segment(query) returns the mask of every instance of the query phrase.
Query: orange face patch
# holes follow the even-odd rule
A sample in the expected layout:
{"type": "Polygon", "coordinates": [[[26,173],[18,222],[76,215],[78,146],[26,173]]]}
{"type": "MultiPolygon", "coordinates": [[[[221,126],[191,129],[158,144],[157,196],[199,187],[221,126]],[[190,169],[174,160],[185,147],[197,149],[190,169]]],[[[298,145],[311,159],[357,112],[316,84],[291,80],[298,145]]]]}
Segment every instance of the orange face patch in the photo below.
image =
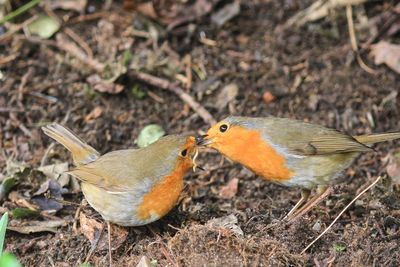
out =
{"type": "Polygon", "coordinates": [[[285,165],[285,158],[281,155],[266,141],[262,137],[259,131],[255,130],[249,130],[240,126],[233,125],[224,133],[217,132],[216,129],[210,128],[207,139],[213,140],[209,146],[217,150],[232,160],[242,164],[257,174],[268,180],[277,181],[289,180],[294,175],[285,165]]]}
{"type": "Polygon", "coordinates": [[[173,172],[162,179],[162,181],[155,185],[149,193],[143,197],[142,203],[139,207],[137,213],[140,219],[145,220],[150,219],[152,215],[160,218],[168,213],[176,204],[179,198],[179,196],[183,188],[183,178],[187,171],[191,168],[193,164],[190,158],[190,154],[193,153],[194,139],[193,137],[189,137],[188,140],[182,149],[188,149],[187,156],[183,157],[177,159],[176,167],[173,172]]]}

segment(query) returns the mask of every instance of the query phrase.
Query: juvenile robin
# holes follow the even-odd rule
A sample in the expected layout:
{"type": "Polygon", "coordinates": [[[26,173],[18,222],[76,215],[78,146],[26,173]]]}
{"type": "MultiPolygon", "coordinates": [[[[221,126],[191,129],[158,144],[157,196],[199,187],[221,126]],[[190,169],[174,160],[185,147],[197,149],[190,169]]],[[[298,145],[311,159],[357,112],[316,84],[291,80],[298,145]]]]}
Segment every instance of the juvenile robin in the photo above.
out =
{"type": "MultiPolygon", "coordinates": [[[[194,158],[198,155],[194,137],[182,135],[171,135],[163,137],[154,143],[144,148],[112,151],[103,155],[77,137],[73,132],[56,123],[41,127],[45,134],[57,141],[72,153],[73,161],[76,167],[68,173],[80,180],[82,192],[90,205],[101,215],[108,224],[109,241],[110,243],[110,223],[125,226],[138,226],[148,224],[159,219],[168,213],[176,204],[183,187],[183,178],[190,168],[194,167],[194,158]]],[[[111,251],[110,258],[111,264],[111,251]]]]}
{"type": "Polygon", "coordinates": [[[205,135],[196,137],[197,145],[210,147],[218,151],[230,159],[243,165],[266,180],[288,186],[301,188],[301,198],[285,218],[293,220],[303,215],[316,205],[329,194],[331,190],[329,186],[354,159],[362,152],[374,151],[369,145],[376,143],[400,138],[400,132],[355,136],[351,136],[333,129],[296,120],[275,117],[257,118],[230,116],[211,127],[205,135]],[[313,187],[317,187],[317,195],[307,202],[313,187]]]}

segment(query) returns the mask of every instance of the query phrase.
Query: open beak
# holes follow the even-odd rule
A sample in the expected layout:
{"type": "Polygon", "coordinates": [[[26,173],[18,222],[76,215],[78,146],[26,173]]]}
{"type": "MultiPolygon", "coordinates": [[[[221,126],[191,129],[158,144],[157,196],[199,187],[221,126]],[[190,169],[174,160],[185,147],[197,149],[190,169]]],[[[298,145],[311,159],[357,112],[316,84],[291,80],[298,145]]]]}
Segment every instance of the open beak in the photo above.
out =
{"type": "Polygon", "coordinates": [[[196,137],[195,139],[196,143],[196,145],[201,146],[206,146],[212,143],[212,139],[205,139],[209,136],[206,134],[205,135],[201,135],[196,137]]]}

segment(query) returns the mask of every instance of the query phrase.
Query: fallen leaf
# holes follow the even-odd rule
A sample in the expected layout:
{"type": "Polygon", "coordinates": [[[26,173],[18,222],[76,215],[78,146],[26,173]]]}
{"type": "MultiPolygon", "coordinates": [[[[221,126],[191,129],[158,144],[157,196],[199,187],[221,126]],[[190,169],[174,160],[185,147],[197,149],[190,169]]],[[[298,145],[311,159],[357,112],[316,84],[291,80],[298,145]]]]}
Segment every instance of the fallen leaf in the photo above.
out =
{"type": "Polygon", "coordinates": [[[58,9],[68,10],[72,10],[77,12],[82,13],[84,12],[87,4],[87,0],[65,0],[61,1],[57,0],[51,0],[47,2],[49,2],[49,6],[51,10],[58,9]]]}
{"type": "Polygon", "coordinates": [[[371,50],[370,54],[374,57],[374,62],[377,66],[383,63],[396,72],[400,74],[400,45],[389,43],[385,41],[381,41],[375,45],[371,45],[371,50]]]}
{"type": "Polygon", "coordinates": [[[388,174],[392,179],[394,184],[400,184],[400,152],[398,152],[389,156],[389,162],[386,168],[386,170],[388,174]]]}
{"type": "Polygon", "coordinates": [[[213,227],[221,228],[230,230],[238,236],[243,236],[244,234],[241,228],[237,225],[238,221],[237,217],[233,214],[230,214],[230,215],[222,217],[209,220],[207,223],[208,226],[213,227]]]}
{"type": "Polygon", "coordinates": [[[104,110],[100,107],[96,107],[86,116],[85,117],[85,121],[88,122],[98,118],[102,115],[103,111],[104,110]]]}
{"type": "Polygon", "coordinates": [[[87,82],[91,85],[93,89],[99,92],[113,94],[117,94],[123,91],[124,87],[123,85],[114,83],[114,82],[108,80],[104,80],[97,74],[93,74],[87,78],[87,82]]]}
{"type": "Polygon", "coordinates": [[[69,182],[69,178],[70,176],[66,173],[64,172],[68,171],[68,162],[62,162],[64,163],[53,164],[39,167],[37,170],[38,170],[44,174],[47,178],[57,180],[61,187],[65,187],[69,182]]]}
{"type": "Polygon", "coordinates": [[[216,104],[215,104],[218,109],[221,110],[224,108],[231,102],[235,99],[238,93],[239,89],[238,85],[234,83],[232,83],[223,87],[223,88],[217,97],[216,104]]]}
{"type": "MultiPolygon", "coordinates": [[[[7,229],[10,230],[24,234],[28,234],[40,232],[50,232],[57,233],[57,228],[63,226],[65,226],[67,222],[64,220],[41,221],[31,221],[31,220],[26,222],[26,224],[24,224],[16,226],[8,226],[7,229]]],[[[18,224],[22,224],[19,221],[18,224]]]]}
{"type": "Polygon", "coordinates": [[[139,262],[136,266],[137,267],[152,267],[153,265],[152,266],[151,262],[147,256],[142,256],[139,262]]]}
{"type": "Polygon", "coordinates": [[[17,177],[16,179],[13,175],[12,177],[8,177],[3,180],[0,186],[0,200],[2,200],[16,184],[17,182],[17,177]]]}
{"type": "Polygon", "coordinates": [[[40,215],[40,212],[36,210],[32,210],[27,208],[17,208],[12,211],[12,215],[13,219],[17,219],[28,218],[36,217],[40,215]]]}
{"type": "Polygon", "coordinates": [[[48,211],[52,211],[56,212],[64,207],[60,202],[63,200],[62,194],[68,192],[67,189],[61,187],[61,186],[57,181],[53,179],[49,179],[42,184],[38,191],[33,194],[34,196],[30,198],[32,202],[39,206],[41,210],[48,211]]]}
{"type": "Polygon", "coordinates": [[[48,39],[49,38],[55,33],[59,30],[60,26],[59,22],[57,21],[53,18],[49,16],[41,15],[35,20],[27,26],[28,29],[31,34],[35,34],[44,39],[48,39]]]}
{"type": "Polygon", "coordinates": [[[230,180],[227,185],[226,185],[221,188],[219,193],[220,197],[224,198],[225,199],[229,199],[233,198],[236,194],[238,190],[238,184],[239,180],[238,178],[234,178],[230,180]]]}
{"type": "MultiPolygon", "coordinates": [[[[106,225],[101,223],[94,219],[88,218],[84,213],[80,213],[80,221],[81,231],[85,236],[90,241],[92,246],[96,243],[98,239],[97,248],[99,251],[108,250],[108,239],[106,231],[102,234],[102,229],[106,225]],[[98,235],[103,234],[100,236],[98,235]]],[[[121,227],[113,224],[111,224],[111,245],[112,249],[116,249],[120,247],[125,241],[128,235],[128,231],[125,227],[121,227]]]]}
{"type": "Polygon", "coordinates": [[[160,126],[156,124],[151,124],[144,127],[139,134],[137,141],[138,146],[141,148],[145,147],[155,142],[160,138],[165,135],[165,130],[160,126]]]}
{"type": "Polygon", "coordinates": [[[103,224],[93,219],[88,218],[82,211],[80,214],[80,230],[83,235],[89,240],[92,246],[93,246],[101,233],[104,226],[103,224]]]}
{"type": "Polygon", "coordinates": [[[150,1],[137,5],[136,10],[141,13],[145,16],[155,19],[159,18],[158,17],[153,5],[153,2],[151,1],[150,1]]]}
{"type": "Polygon", "coordinates": [[[223,25],[228,21],[240,13],[240,2],[238,1],[233,1],[235,2],[226,5],[221,9],[215,13],[211,16],[211,21],[219,27],[223,25]]]}
{"type": "Polygon", "coordinates": [[[164,21],[168,21],[169,22],[168,29],[169,30],[170,30],[178,26],[189,22],[202,17],[206,15],[211,12],[213,8],[220,0],[197,0],[191,5],[186,7],[182,10],[181,14],[177,15],[172,21],[169,21],[165,17],[164,21]]]}

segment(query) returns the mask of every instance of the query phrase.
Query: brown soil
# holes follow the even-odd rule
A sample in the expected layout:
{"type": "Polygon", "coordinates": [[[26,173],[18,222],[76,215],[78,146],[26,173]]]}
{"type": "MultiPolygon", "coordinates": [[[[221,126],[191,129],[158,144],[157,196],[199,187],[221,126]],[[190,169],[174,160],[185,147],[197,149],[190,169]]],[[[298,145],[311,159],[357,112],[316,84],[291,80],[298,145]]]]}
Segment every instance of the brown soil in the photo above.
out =
{"type": "MultiPolygon", "coordinates": [[[[216,153],[202,153],[198,163],[207,170],[192,173],[186,177],[186,188],[180,204],[164,218],[148,227],[130,228],[128,238],[112,255],[115,266],[135,266],[143,255],[162,266],[301,266],[308,265],[327,266],[332,263],[336,266],[400,266],[400,206],[399,189],[381,182],[347,210],[330,231],[302,256],[300,252],[324,229],[358,192],[379,175],[385,175],[384,157],[395,150],[400,141],[376,145],[376,152],[362,155],[343,175],[343,181],[335,189],[335,193],[295,224],[286,223],[281,220],[299,198],[299,191],[266,182],[243,169],[240,165],[225,161],[216,153]],[[206,223],[213,218],[222,217],[234,213],[245,236],[237,236],[229,230],[210,226],[206,223]],[[239,188],[235,197],[227,200],[219,196],[220,189],[234,178],[239,178],[239,188]]],[[[160,31],[158,45],[166,44],[159,57],[180,63],[185,55],[190,54],[193,62],[199,65],[203,64],[208,78],[213,77],[220,84],[215,91],[209,93],[201,89],[202,81],[194,74],[193,88],[188,91],[218,120],[232,114],[251,116],[264,116],[269,115],[300,119],[356,134],[399,130],[400,110],[399,94],[387,102],[388,96],[399,90],[400,75],[383,66],[375,67],[377,75],[369,75],[355,62],[348,35],[346,19],[343,9],[334,16],[297,29],[279,30],[279,26],[297,12],[308,6],[308,1],[253,1],[242,5],[240,15],[219,28],[211,24],[209,15],[196,20],[194,33],[160,31]],[[222,87],[230,83],[236,83],[240,89],[236,99],[226,108],[215,106],[215,99],[222,87]],[[208,39],[216,41],[216,46],[205,45],[198,40],[202,31],[208,39]],[[277,98],[269,104],[262,100],[264,91],[269,91],[277,98]]],[[[86,78],[95,72],[53,45],[26,39],[23,35],[15,35],[12,41],[0,46],[1,56],[17,54],[16,60],[0,67],[6,78],[0,85],[0,106],[17,109],[0,111],[0,132],[1,148],[16,162],[24,162],[33,169],[38,167],[51,141],[40,132],[40,126],[53,121],[63,122],[83,139],[102,152],[135,146],[133,141],[144,126],[151,123],[161,124],[168,133],[182,133],[197,134],[199,129],[206,130],[208,126],[173,93],[140,83],[126,73],[116,80],[126,88],[119,94],[100,93],[88,88],[86,78]],[[160,103],[147,94],[141,101],[130,92],[135,85],[145,91],[157,94],[164,102],[160,103]],[[84,118],[96,107],[100,107],[104,110],[100,117],[90,120],[84,118]],[[30,68],[33,73],[28,78],[22,90],[18,89],[30,68]]],[[[68,203],[55,216],[69,220],[67,226],[59,228],[58,233],[38,233],[27,235],[7,231],[6,249],[14,253],[25,266],[74,266],[83,262],[91,247],[85,236],[72,230],[75,212],[82,198],[82,193],[70,193],[63,196],[68,203]]],[[[148,21],[134,12],[123,11],[119,3],[114,3],[102,18],[68,25],[93,49],[94,57],[101,62],[109,60],[109,54],[121,59],[126,46],[136,58],[155,52],[151,43],[142,38],[132,36],[125,31],[133,25],[147,30],[148,21]]],[[[69,154],[59,145],[48,157],[48,163],[71,161],[69,154]]],[[[96,250],[89,261],[96,266],[106,266],[108,262],[108,250],[96,250]]],[[[382,12],[383,3],[376,3],[366,6],[367,16],[372,17],[382,12]]],[[[170,68],[155,67],[143,71],[162,77],[169,77],[170,68]]],[[[33,182],[20,184],[13,189],[23,192],[40,184],[32,175],[33,182]]],[[[85,206],[81,212],[101,220],[90,207],[85,206]]],[[[9,198],[3,202],[3,209],[11,209],[16,207],[9,198]]],[[[5,176],[6,162],[0,161],[0,168],[5,176]]],[[[364,53],[363,57],[371,67],[374,62],[364,53]]],[[[366,40],[360,33],[361,42],[366,40]]]]}

